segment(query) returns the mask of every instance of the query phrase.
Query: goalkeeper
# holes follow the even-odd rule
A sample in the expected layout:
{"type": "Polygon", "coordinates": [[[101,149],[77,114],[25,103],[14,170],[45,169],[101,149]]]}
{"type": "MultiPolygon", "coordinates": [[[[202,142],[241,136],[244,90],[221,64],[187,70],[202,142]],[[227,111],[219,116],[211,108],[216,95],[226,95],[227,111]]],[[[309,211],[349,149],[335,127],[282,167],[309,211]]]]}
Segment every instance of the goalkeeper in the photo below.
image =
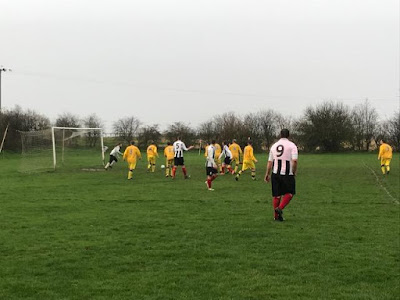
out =
{"type": "Polygon", "coordinates": [[[108,168],[112,168],[113,164],[117,162],[118,162],[119,155],[123,155],[124,154],[120,152],[122,145],[122,143],[118,143],[113,149],[110,153],[109,163],[108,161],[107,165],[106,163],[105,170],[108,170],[108,168]]]}

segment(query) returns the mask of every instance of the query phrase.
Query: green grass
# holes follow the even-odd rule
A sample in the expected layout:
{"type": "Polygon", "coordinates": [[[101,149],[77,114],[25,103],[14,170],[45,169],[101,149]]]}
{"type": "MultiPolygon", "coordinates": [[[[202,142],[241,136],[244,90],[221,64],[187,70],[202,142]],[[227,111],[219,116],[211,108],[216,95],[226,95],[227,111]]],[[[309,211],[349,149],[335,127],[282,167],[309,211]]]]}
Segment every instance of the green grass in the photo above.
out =
{"type": "Polygon", "coordinates": [[[265,171],[266,154],[258,154],[258,181],[253,182],[248,174],[242,175],[239,182],[235,182],[232,176],[221,176],[214,181],[215,192],[206,191],[205,183],[204,158],[193,153],[186,156],[186,164],[192,178],[184,181],[180,169],[175,181],[165,178],[161,169],[152,175],[145,172],[145,161],[140,162],[131,182],[126,179],[127,171],[125,163],[119,162],[110,172],[89,172],[80,170],[90,153],[75,157],[76,166],[59,168],[56,172],[20,173],[19,155],[5,154],[0,157],[0,299],[398,299],[400,267],[399,255],[400,205],[399,156],[393,157],[391,175],[385,179],[381,174],[376,154],[300,155],[297,194],[284,212],[285,222],[280,223],[273,221],[270,186],[261,181],[265,171]]]}

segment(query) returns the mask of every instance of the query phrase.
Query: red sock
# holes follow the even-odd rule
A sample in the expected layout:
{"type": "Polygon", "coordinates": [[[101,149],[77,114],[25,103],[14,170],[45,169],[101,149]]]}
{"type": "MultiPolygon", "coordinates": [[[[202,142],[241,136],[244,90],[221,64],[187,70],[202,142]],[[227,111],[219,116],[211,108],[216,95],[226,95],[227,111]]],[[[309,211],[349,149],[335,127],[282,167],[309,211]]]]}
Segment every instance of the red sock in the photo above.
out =
{"type": "Polygon", "coordinates": [[[227,166],[228,171],[233,174],[234,173],[233,169],[229,166],[228,168],[227,166]]]}
{"type": "Polygon", "coordinates": [[[175,177],[176,171],[177,167],[176,169],[176,166],[173,166],[172,171],[172,177],[175,177]]]}
{"type": "Polygon", "coordinates": [[[272,204],[273,202],[274,213],[274,217],[275,219],[278,218],[278,214],[275,211],[276,208],[279,207],[280,201],[280,197],[273,197],[273,201],[272,204]]]}
{"type": "Polygon", "coordinates": [[[282,210],[288,205],[290,201],[293,197],[293,195],[289,193],[283,196],[282,201],[279,206],[280,209],[282,210]]]}
{"type": "Polygon", "coordinates": [[[182,166],[182,170],[185,177],[187,173],[186,167],[184,166],[182,166]]]}
{"type": "Polygon", "coordinates": [[[224,175],[225,171],[225,166],[222,166],[222,170],[221,173],[223,173],[224,175]]]}
{"type": "Polygon", "coordinates": [[[207,184],[208,188],[211,188],[212,182],[212,180],[211,179],[207,179],[207,184]]]}

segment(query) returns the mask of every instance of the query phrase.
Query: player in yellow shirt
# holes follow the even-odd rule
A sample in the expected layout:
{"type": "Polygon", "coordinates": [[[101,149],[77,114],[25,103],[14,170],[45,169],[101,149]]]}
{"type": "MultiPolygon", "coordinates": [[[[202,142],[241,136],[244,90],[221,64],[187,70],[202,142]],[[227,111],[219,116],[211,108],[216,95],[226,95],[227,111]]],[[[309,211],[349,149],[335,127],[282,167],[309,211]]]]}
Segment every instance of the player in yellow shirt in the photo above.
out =
{"type": "Polygon", "coordinates": [[[235,180],[238,181],[241,174],[248,169],[251,169],[251,174],[252,180],[256,180],[256,172],[255,163],[257,163],[257,160],[254,155],[253,152],[252,142],[250,140],[247,142],[247,146],[244,148],[243,155],[243,163],[242,170],[236,175],[235,180]]]}
{"type": "Polygon", "coordinates": [[[389,175],[390,169],[390,164],[392,157],[392,147],[386,143],[385,142],[382,138],[381,140],[380,143],[378,158],[381,162],[381,168],[383,175],[389,175]]]}
{"type": "Polygon", "coordinates": [[[231,151],[232,155],[232,162],[234,162],[235,163],[234,172],[237,173],[240,162],[240,158],[242,155],[242,150],[240,146],[237,143],[236,139],[233,139],[231,144],[229,146],[229,150],[231,151]]]}
{"type": "Polygon", "coordinates": [[[174,151],[173,147],[169,141],[167,144],[167,146],[164,150],[164,155],[166,159],[166,177],[168,177],[172,175],[172,169],[174,162],[174,151]]]}
{"type": "Polygon", "coordinates": [[[222,150],[221,146],[217,143],[214,144],[215,150],[215,156],[214,160],[217,166],[217,169],[219,173],[222,173],[222,168],[221,159],[219,158],[221,154],[222,150]]]}
{"type": "Polygon", "coordinates": [[[132,179],[133,175],[133,171],[136,167],[137,159],[141,159],[141,154],[139,148],[134,145],[135,144],[134,141],[131,141],[131,145],[126,148],[123,155],[123,160],[126,161],[127,161],[129,169],[128,176],[128,180],[132,179]]]}
{"type": "Polygon", "coordinates": [[[147,171],[150,172],[155,172],[156,164],[156,160],[159,156],[158,154],[156,144],[155,146],[154,141],[150,140],[149,142],[149,146],[147,148],[147,158],[148,164],[147,171]]]}

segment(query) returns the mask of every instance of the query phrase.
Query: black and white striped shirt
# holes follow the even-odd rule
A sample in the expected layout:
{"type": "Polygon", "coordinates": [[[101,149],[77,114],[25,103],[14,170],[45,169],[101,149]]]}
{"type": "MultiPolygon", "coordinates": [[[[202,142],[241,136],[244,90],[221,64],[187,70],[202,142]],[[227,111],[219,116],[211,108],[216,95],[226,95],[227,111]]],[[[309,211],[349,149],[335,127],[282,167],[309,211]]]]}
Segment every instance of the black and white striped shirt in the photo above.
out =
{"type": "Polygon", "coordinates": [[[207,154],[206,163],[206,167],[214,167],[215,165],[215,154],[216,150],[214,145],[209,145],[207,148],[207,154]]]}
{"type": "Polygon", "coordinates": [[[179,158],[183,157],[183,152],[188,150],[186,146],[182,141],[178,140],[173,143],[174,155],[175,158],[179,158]]]}

